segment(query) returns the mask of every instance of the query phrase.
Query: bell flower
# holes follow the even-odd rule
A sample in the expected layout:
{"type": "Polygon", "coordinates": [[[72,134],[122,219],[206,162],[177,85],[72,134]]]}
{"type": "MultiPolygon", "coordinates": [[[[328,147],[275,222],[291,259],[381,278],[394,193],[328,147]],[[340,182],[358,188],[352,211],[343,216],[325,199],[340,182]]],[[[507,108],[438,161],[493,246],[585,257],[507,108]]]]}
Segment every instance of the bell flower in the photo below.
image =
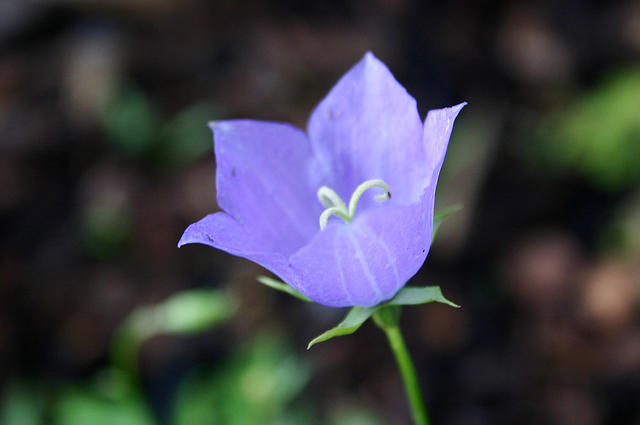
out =
{"type": "Polygon", "coordinates": [[[289,124],[251,120],[232,120],[211,122],[217,166],[216,174],[217,200],[223,211],[210,214],[187,228],[177,246],[193,243],[204,244],[256,262],[314,301],[332,307],[362,306],[370,307],[392,298],[422,266],[430,248],[434,216],[434,200],[437,180],[444,159],[454,120],[465,104],[429,111],[424,123],[420,120],[415,101],[395,79],[386,66],[371,53],[366,53],[359,63],[346,73],[312,112],[306,132],[289,124]]]}

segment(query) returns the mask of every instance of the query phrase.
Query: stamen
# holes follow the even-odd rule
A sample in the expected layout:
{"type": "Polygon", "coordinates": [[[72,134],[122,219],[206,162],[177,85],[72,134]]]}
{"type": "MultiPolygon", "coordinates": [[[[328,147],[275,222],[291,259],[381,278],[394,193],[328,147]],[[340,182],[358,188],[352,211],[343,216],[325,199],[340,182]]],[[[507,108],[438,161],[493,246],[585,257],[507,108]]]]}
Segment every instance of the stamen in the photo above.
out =
{"type": "Polygon", "coordinates": [[[329,217],[332,215],[336,215],[344,219],[347,223],[351,221],[351,217],[349,217],[345,209],[343,210],[337,207],[331,207],[324,210],[319,219],[320,229],[323,230],[327,226],[329,217]]]}
{"type": "Polygon", "coordinates": [[[340,208],[346,212],[347,210],[346,206],[340,197],[335,191],[330,188],[326,186],[321,186],[317,192],[317,196],[320,201],[325,207],[329,208],[334,206],[340,208]]]}
{"type": "Polygon", "coordinates": [[[391,197],[390,189],[388,185],[383,180],[379,179],[373,179],[364,182],[358,186],[352,195],[349,204],[349,215],[352,219],[354,217],[357,204],[360,198],[364,193],[366,191],[371,188],[376,187],[382,188],[385,192],[381,194],[374,197],[375,200],[381,202],[386,200],[391,197]]]}
{"type": "Polygon", "coordinates": [[[374,199],[380,202],[389,199],[391,195],[389,186],[382,179],[371,179],[359,185],[351,196],[348,209],[338,194],[327,186],[323,186],[318,189],[317,196],[319,200],[326,208],[320,216],[319,223],[322,231],[327,226],[330,215],[336,215],[344,219],[347,223],[351,222],[355,214],[357,204],[361,196],[368,190],[374,187],[378,187],[384,190],[382,194],[375,196],[374,199]]]}

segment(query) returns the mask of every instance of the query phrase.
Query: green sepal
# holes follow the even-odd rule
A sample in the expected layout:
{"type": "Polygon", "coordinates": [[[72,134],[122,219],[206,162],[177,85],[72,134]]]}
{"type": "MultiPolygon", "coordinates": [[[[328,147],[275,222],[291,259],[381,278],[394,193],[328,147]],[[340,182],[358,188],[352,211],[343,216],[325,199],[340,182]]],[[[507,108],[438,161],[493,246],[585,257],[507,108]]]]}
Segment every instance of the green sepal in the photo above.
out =
{"type": "Polygon", "coordinates": [[[269,287],[286,293],[290,295],[306,302],[312,302],[312,300],[291,286],[281,281],[265,276],[258,276],[257,281],[269,287]]]}
{"type": "Polygon", "coordinates": [[[351,308],[345,318],[338,325],[315,338],[309,343],[307,349],[320,342],[322,342],[338,336],[348,335],[357,331],[363,323],[379,310],[391,306],[414,305],[424,304],[434,302],[442,303],[457,308],[461,307],[446,298],[445,298],[439,286],[429,286],[425,287],[405,287],[399,290],[396,294],[390,301],[368,308],[355,306],[351,308]]]}
{"type": "Polygon", "coordinates": [[[432,240],[434,239],[437,232],[443,220],[448,216],[463,209],[463,204],[455,204],[451,206],[435,213],[434,216],[434,220],[432,234],[432,240]]]}
{"type": "Polygon", "coordinates": [[[460,308],[460,306],[445,298],[440,287],[438,286],[427,286],[425,287],[404,287],[388,302],[382,305],[416,305],[434,302],[442,303],[456,308],[460,308]]]}
{"type": "Polygon", "coordinates": [[[351,334],[358,330],[359,328],[380,306],[376,306],[367,308],[356,306],[351,308],[345,318],[338,325],[315,338],[308,344],[307,349],[309,349],[316,344],[330,339],[336,337],[351,334]]]}

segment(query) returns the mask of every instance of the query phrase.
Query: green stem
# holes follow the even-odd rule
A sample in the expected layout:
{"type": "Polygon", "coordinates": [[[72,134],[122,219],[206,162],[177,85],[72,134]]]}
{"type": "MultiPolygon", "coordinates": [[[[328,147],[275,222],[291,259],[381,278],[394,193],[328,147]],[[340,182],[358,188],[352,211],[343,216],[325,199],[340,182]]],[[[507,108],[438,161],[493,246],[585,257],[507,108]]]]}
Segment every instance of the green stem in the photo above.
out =
{"type": "Polygon", "coordinates": [[[415,368],[410,355],[408,351],[398,324],[399,311],[384,311],[387,309],[382,309],[374,314],[374,319],[377,325],[385,332],[390,346],[400,370],[411,409],[415,425],[429,425],[429,420],[423,397],[420,388],[415,368]]]}

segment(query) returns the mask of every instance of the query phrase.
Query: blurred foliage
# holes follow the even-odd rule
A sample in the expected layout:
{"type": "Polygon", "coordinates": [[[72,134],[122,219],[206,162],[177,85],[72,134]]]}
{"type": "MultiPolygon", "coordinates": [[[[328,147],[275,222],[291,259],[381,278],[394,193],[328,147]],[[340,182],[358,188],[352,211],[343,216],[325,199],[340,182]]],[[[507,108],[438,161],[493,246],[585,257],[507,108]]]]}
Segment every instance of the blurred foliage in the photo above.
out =
{"type": "Polygon", "coordinates": [[[640,157],[640,69],[633,68],[616,73],[564,110],[554,115],[543,125],[541,146],[544,158],[553,164],[578,170],[598,186],[613,190],[627,187],[640,179],[640,167],[637,162],[640,157]]]}
{"type": "Polygon", "coordinates": [[[622,204],[617,210],[612,218],[602,232],[601,238],[604,246],[608,249],[621,252],[621,253],[635,257],[640,253],[640,191],[638,191],[622,204]]]}
{"type": "MultiPolygon", "coordinates": [[[[152,425],[157,423],[138,383],[136,365],[139,348],[144,341],[157,334],[190,334],[204,331],[232,317],[237,309],[237,300],[230,293],[209,289],[193,289],[176,294],[161,303],[136,309],[124,322],[114,338],[113,347],[113,366],[100,371],[89,383],[65,384],[55,397],[45,400],[44,391],[24,382],[17,382],[7,388],[0,410],[0,422],[4,425],[41,425],[50,422],[45,419],[50,415],[56,425],[152,425]]],[[[217,418],[215,424],[231,415],[229,409],[239,405],[252,421],[227,423],[268,423],[305,385],[309,377],[308,367],[300,363],[281,338],[271,336],[257,339],[250,346],[231,356],[231,360],[216,374],[200,376],[194,372],[182,386],[181,395],[175,411],[179,418],[190,418],[202,413],[204,418],[217,418]],[[220,397],[224,398],[221,406],[210,405],[208,397],[220,397]],[[215,407],[215,415],[210,412],[215,407]]],[[[187,423],[211,423],[206,419],[191,422],[187,419],[187,423]]],[[[52,394],[58,388],[48,388],[52,394]]]]}
{"type": "Polygon", "coordinates": [[[195,104],[186,108],[164,124],[160,130],[158,147],[155,156],[158,163],[171,167],[182,166],[212,152],[212,134],[206,123],[221,115],[220,112],[208,104],[195,104]]]}
{"type": "Polygon", "coordinates": [[[7,425],[38,425],[43,423],[45,399],[43,392],[40,388],[23,381],[16,381],[9,385],[5,390],[5,395],[0,406],[0,424],[7,425]]]}
{"type": "Polygon", "coordinates": [[[124,203],[106,196],[105,198],[95,200],[87,205],[83,211],[82,224],[82,236],[86,252],[92,256],[98,258],[108,258],[120,253],[127,248],[133,235],[133,229],[134,223],[133,212],[130,206],[124,203]]]}
{"type": "MultiPolygon", "coordinates": [[[[377,425],[381,423],[370,411],[351,403],[331,412],[327,422],[318,420],[313,405],[304,400],[293,402],[301,393],[311,376],[310,367],[297,356],[284,336],[271,332],[264,332],[230,355],[227,361],[219,365],[193,369],[180,384],[173,408],[173,416],[169,423],[176,425],[215,425],[258,424],[287,425],[328,423],[332,425],[377,425]]],[[[159,423],[140,390],[129,373],[111,366],[99,372],[88,382],[63,385],[62,389],[48,388],[48,393],[58,392],[55,397],[45,397],[44,389],[25,382],[15,382],[7,388],[0,412],[0,424],[5,425],[42,425],[52,423],[57,425],[155,425],[159,423]]]]}
{"type": "Polygon", "coordinates": [[[102,372],[88,385],[72,385],[65,389],[59,397],[54,408],[55,423],[59,425],[151,425],[155,423],[151,412],[142,396],[131,383],[129,377],[124,373],[116,369],[109,369],[102,372]]]}
{"type": "Polygon", "coordinates": [[[160,120],[149,99],[141,90],[131,87],[127,87],[120,90],[114,97],[108,106],[103,117],[103,124],[106,134],[111,142],[126,155],[133,156],[139,155],[148,150],[153,140],[155,132],[159,125],[160,120]]]}
{"type": "Polygon", "coordinates": [[[107,137],[117,150],[126,156],[145,159],[158,166],[171,168],[183,166],[210,152],[212,145],[212,135],[206,123],[220,116],[221,112],[211,105],[204,103],[193,104],[180,111],[173,118],[161,120],[153,105],[152,100],[140,89],[130,86],[125,86],[115,95],[103,115],[102,124],[107,137]]]}
{"type": "Polygon", "coordinates": [[[335,413],[333,418],[328,422],[332,425],[380,425],[383,423],[373,413],[362,408],[355,407],[351,407],[348,409],[342,409],[335,413]]]}
{"type": "MultiPolygon", "coordinates": [[[[193,370],[180,385],[173,410],[173,419],[170,423],[177,425],[198,425],[271,424],[307,424],[316,423],[311,406],[307,404],[288,408],[289,403],[300,394],[310,377],[309,367],[298,358],[284,338],[273,333],[264,333],[230,355],[228,361],[207,371],[193,370]]],[[[90,382],[65,385],[56,397],[51,398],[50,415],[56,425],[153,425],[158,423],[143,395],[129,373],[114,367],[101,370],[90,382]]],[[[9,387],[3,401],[0,416],[3,425],[42,425],[47,424],[43,392],[28,384],[20,382],[9,387]]],[[[373,422],[355,422],[351,419],[367,417],[363,411],[340,412],[331,423],[336,425],[373,422]]]]}
{"type": "MultiPolygon", "coordinates": [[[[178,293],[157,304],[137,308],[124,321],[114,337],[112,347],[112,364],[95,374],[89,381],[58,384],[47,382],[48,387],[37,387],[27,382],[17,381],[7,388],[0,410],[0,423],[4,425],[42,425],[51,423],[57,425],[156,425],[162,422],[155,415],[144,394],[137,375],[137,359],[139,350],[144,341],[158,334],[190,334],[205,331],[233,317],[237,309],[237,300],[230,292],[208,289],[194,289],[178,293]]],[[[297,400],[311,377],[311,370],[307,363],[299,358],[284,335],[273,332],[264,332],[229,353],[226,361],[220,364],[194,368],[180,383],[171,410],[172,417],[169,423],[177,425],[229,425],[262,424],[285,425],[321,423],[317,416],[314,405],[306,400],[297,400]]],[[[379,424],[371,413],[360,407],[350,405],[348,409],[335,409],[326,423],[333,425],[379,424]]]]}
{"type": "Polygon", "coordinates": [[[138,351],[142,343],[153,336],[161,334],[190,334],[204,331],[232,317],[237,310],[238,302],[230,293],[211,289],[193,289],[175,294],[162,303],[138,308],[126,319],[116,333],[112,346],[113,364],[124,370],[134,374],[136,368],[138,351]]]}
{"type": "MultiPolygon", "coordinates": [[[[266,334],[260,336],[238,352],[226,364],[212,372],[206,373],[195,372],[183,382],[176,399],[174,424],[179,425],[199,424],[204,425],[224,424],[230,425],[291,423],[285,419],[285,406],[300,393],[310,377],[309,367],[300,360],[286,343],[281,336],[266,334]]],[[[303,409],[296,414],[306,416],[303,409]]],[[[309,423],[307,420],[294,423],[309,423]]]]}

